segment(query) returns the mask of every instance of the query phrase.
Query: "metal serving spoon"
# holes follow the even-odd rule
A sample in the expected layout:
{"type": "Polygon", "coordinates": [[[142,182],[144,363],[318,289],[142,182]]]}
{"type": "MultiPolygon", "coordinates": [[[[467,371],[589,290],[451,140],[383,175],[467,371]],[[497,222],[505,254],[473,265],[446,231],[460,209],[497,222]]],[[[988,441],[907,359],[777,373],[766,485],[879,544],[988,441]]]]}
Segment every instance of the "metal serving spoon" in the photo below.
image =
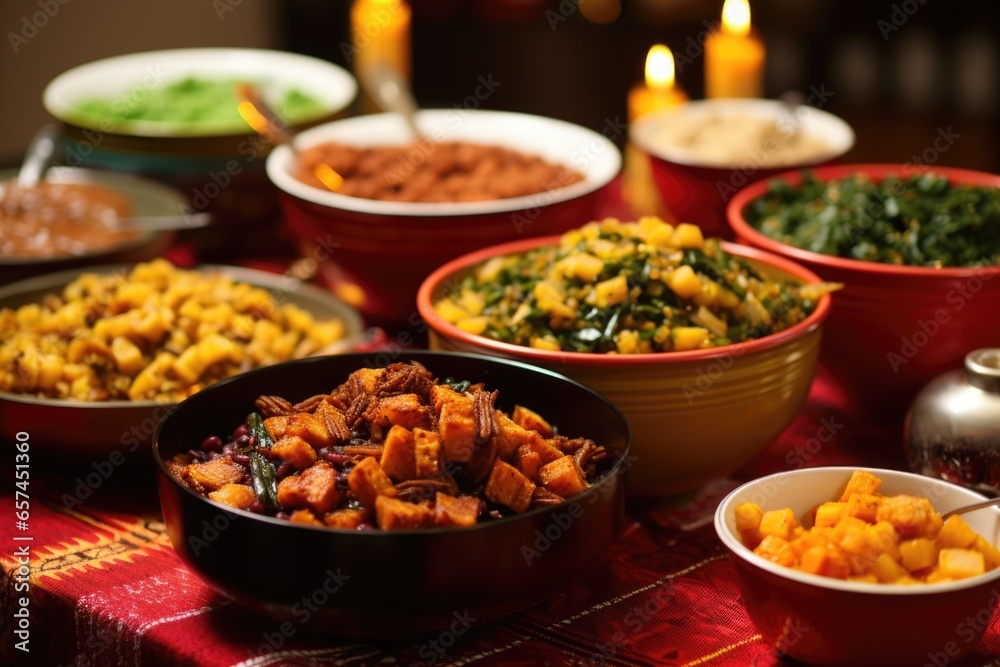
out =
{"type": "Polygon", "coordinates": [[[41,128],[36,134],[29,145],[17,176],[18,186],[22,188],[32,188],[38,185],[42,180],[51,163],[55,151],[56,139],[59,135],[59,129],[54,125],[48,125],[41,128]]]}
{"type": "Polygon", "coordinates": [[[421,137],[422,133],[416,122],[417,106],[412,92],[407,82],[395,68],[385,64],[377,64],[363,78],[363,84],[371,97],[384,109],[400,114],[405,120],[415,139],[421,137]]]}
{"type": "Polygon", "coordinates": [[[1000,505],[1000,497],[998,497],[954,509],[947,512],[941,515],[943,521],[952,516],[993,506],[1000,505]]]}

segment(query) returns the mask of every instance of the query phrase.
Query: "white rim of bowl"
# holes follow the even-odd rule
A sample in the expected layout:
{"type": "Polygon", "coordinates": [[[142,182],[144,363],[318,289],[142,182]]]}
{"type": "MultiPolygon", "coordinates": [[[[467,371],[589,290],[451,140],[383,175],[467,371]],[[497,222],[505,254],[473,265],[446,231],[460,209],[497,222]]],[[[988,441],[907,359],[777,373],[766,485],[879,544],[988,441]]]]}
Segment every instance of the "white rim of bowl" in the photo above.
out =
{"type": "MultiPolygon", "coordinates": [[[[714,517],[714,524],[717,535],[731,553],[752,566],[762,569],[774,575],[800,583],[827,589],[859,594],[884,595],[912,595],[941,594],[978,586],[984,583],[1000,579],[1000,567],[976,576],[949,582],[923,583],[906,586],[889,584],[847,581],[803,572],[777,564],[753,553],[726,525],[726,517],[733,510],[730,506],[741,492],[749,487],[798,472],[793,470],[780,472],[758,478],[741,485],[726,495],[717,507],[714,517]]],[[[845,481],[853,471],[867,471],[877,475],[888,473],[900,475],[932,485],[960,489],[984,500],[985,496],[938,479],[903,471],[856,466],[826,466],[822,467],[799,469],[803,471],[841,471],[845,473],[845,481]]],[[[993,511],[1000,512],[1000,507],[994,507],[993,511]]]]}
{"type": "Polygon", "coordinates": [[[802,132],[824,137],[831,141],[830,150],[807,160],[783,161],[763,164],[756,162],[751,149],[747,149],[747,158],[730,165],[702,161],[692,152],[684,148],[666,145],[656,140],[656,134],[660,127],[681,116],[723,116],[750,115],[775,119],[776,123],[788,122],[791,107],[778,100],[735,98],[692,101],[671,109],[652,113],[637,120],[630,128],[629,134],[631,142],[646,153],[675,164],[712,169],[744,169],[747,162],[754,163],[754,170],[788,169],[822,163],[845,154],[854,146],[856,139],[854,131],[848,123],[839,117],[815,107],[804,105],[795,106],[793,114],[803,113],[803,117],[796,120],[802,132]]]}
{"type": "Polygon", "coordinates": [[[217,79],[246,77],[269,80],[283,91],[293,87],[320,100],[321,110],[295,120],[297,125],[327,117],[346,108],[357,95],[358,87],[354,77],[341,67],[321,59],[294,53],[267,49],[208,47],[137,52],[93,61],[64,71],[49,82],[43,91],[43,105],[53,117],[68,124],[112,134],[151,137],[239,136],[253,134],[250,127],[170,121],[128,120],[101,119],[78,113],[74,105],[90,96],[112,98],[116,101],[150,86],[143,81],[151,77],[167,83],[189,76],[217,79]],[[113,72],[116,81],[124,79],[126,84],[113,87],[118,92],[89,91],[83,96],[67,91],[81,87],[80,79],[111,78],[113,72]],[[171,60],[179,60],[180,64],[170,65],[171,60]]]}
{"type": "MultiPolygon", "coordinates": [[[[299,181],[290,173],[295,159],[291,146],[277,146],[267,157],[266,168],[270,180],[285,193],[306,201],[331,208],[373,215],[391,215],[413,217],[447,217],[527,211],[574,199],[596,191],[608,184],[618,175],[622,165],[621,153],[615,144],[602,134],[572,123],[541,116],[512,112],[463,109],[429,109],[418,111],[417,122],[431,142],[456,140],[484,145],[494,145],[535,155],[583,173],[584,181],[530,195],[484,201],[462,202],[400,202],[369,199],[328,192],[299,181]],[[508,122],[520,123],[540,134],[565,136],[573,141],[567,150],[542,152],[527,142],[510,142],[510,134],[492,134],[466,126],[470,118],[473,126],[488,128],[492,124],[508,122]],[[564,158],[551,156],[554,152],[566,153],[564,158]]],[[[295,144],[298,151],[331,141],[361,146],[402,145],[413,141],[402,118],[394,113],[382,113],[339,120],[312,128],[296,136],[295,144]],[[373,140],[356,137],[357,130],[376,131],[379,136],[373,140]]]]}

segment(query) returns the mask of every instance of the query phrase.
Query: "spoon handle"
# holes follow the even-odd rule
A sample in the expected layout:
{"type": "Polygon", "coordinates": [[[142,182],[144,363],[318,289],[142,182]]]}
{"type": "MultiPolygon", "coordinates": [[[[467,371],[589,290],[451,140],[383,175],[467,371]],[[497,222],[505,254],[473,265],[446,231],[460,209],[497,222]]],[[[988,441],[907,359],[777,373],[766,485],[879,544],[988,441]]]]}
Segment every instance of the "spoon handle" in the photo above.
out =
{"type": "Polygon", "coordinates": [[[416,123],[417,105],[407,82],[394,67],[384,64],[379,64],[364,78],[363,82],[370,94],[384,110],[400,113],[416,139],[422,135],[416,123]]]}
{"type": "Polygon", "coordinates": [[[31,188],[37,186],[42,179],[49,166],[55,150],[56,138],[59,134],[58,128],[54,125],[48,125],[43,127],[36,133],[29,146],[17,177],[18,185],[23,188],[31,188]]]}
{"type": "Polygon", "coordinates": [[[941,515],[943,521],[952,516],[997,505],[1000,505],[1000,498],[993,498],[977,503],[954,509],[941,515]]]}

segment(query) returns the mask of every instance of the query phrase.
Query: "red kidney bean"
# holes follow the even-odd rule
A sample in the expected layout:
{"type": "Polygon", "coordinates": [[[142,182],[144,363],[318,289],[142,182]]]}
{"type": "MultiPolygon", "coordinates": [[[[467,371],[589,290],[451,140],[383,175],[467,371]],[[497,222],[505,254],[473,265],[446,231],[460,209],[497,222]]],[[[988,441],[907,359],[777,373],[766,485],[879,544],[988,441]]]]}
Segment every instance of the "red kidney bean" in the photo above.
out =
{"type": "Polygon", "coordinates": [[[220,449],[223,447],[222,439],[217,436],[210,436],[203,441],[202,446],[202,450],[207,452],[220,449]]]}

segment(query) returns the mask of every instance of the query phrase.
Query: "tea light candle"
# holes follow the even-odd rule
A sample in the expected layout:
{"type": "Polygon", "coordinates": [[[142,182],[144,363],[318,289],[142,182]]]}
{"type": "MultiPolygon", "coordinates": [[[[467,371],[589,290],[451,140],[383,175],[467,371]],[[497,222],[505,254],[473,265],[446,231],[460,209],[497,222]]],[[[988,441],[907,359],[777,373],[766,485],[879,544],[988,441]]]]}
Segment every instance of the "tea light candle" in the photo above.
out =
{"type": "Polygon", "coordinates": [[[763,70],[765,51],[762,41],[751,32],[750,11],[748,0],[724,0],[721,30],[710,35],[705,41],[705,54],[706,98],[744,97],[749,98],[762,97],[763,70]]]}
{"type": "MultiPolygon", "coordinates": [[[[410,79],[411,69],[410,33],[412,17],[411,7],[403,0],[355,0],[350,12],[352,43],[351,60],[356,74],[360,80],[377,65],[387,65],[392,67],[406,79],[410,79]]],[[[364,96],[366,110],[375,110],[370,98],[364,96]]]]}
{"type": "MultiPolygon", "coordinates": [[[[649,51],[646,60],[644,82],[636,85],[629,91],[627,108],[629,123],[654,111],[672,108],[688,101],[688,97],[675,83],[675,65],[673,55],[669,48],[663,45],[654,45],[649,51]]],[[[667,215],[653,185],[649,157],[630,143],[626,148],[623,193],[626,200],[637,215],[652,214],[667,215]]]]}
{"type": "Polygon", "coordinates": [[[647,55],[645,67],[645,82],[635,85],[628,93],[628,117],[631,122],[654,111],[674,107],[688,101],[688,96],[675,84],[675,66],[673,54],[667,46],[657,44],[651,47],[647,55]]]}

